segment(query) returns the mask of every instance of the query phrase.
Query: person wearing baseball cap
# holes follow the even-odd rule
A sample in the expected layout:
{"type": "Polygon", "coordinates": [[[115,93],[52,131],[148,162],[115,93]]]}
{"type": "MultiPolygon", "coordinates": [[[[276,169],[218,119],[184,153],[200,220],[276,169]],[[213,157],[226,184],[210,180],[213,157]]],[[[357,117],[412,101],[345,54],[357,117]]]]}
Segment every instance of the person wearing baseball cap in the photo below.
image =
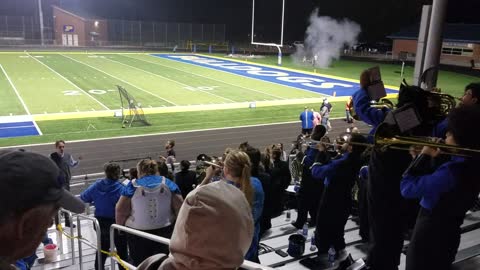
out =
{"type": "Polygon", "coordinates": [[[11,265],[17,260],[32,255],[45,236],[48,228],[52,225],[52,220],[60,207],[75,213],[82,213],[85,207],[82,201],[61,187],[61,183],[58,181],[59,169],[50,159],[37,153],[16,151],[0,151],[0,189],[3,193],[0,197],[0,242],[9,244],[0,245],[0,269],[15,269],[11,265]]]}

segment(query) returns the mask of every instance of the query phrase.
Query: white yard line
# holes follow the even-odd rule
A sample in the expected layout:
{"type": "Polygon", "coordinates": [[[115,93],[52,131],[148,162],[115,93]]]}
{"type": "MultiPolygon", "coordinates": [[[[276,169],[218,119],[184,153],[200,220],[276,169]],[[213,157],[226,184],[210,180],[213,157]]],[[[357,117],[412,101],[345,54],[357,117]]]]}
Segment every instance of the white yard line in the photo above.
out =
{"type": "MultiPolygon", "coordinates": [[[[185,71],[184,70],[165,65],[155,62],[148,61],[146,60],[125,55],[125,57],[128,57],[137,60],[143,61],[149,63],[154,64],[172,69],[178,70],[182,72],[194,75],[200,77],[209,79],[215,81],[219,82],[243,89],[259,93],[273,97],[282,100],[288,99],[286,98],[278,96],[261,91],[237,85],[219,80],[205,76],[185,71]]],[[[231,74],[233,73],[228,73],[231,74]]]]}
{"type": "Polygon", "coordinates": [[[49,69],[51,71],[69,83],[77,89],[81,91],[86,95],[95,101],[104,108],[108,110],[110,110],[108,107],[84,90],[68,79],[41,61],[27,53],[30,57],[38,62],[49,69]]]}
{"type": "MultiPolygon", "coordinates": [[[[217,95],[207,91],[204,91],[193,86],[188,85],[178,81],[168,78],[164,76],[159,75],[146,70],[135,67],[121,62],[106,58],[108,60],[125,66],[139,70],[153,75],[173,82],[181,85],[185,87],[189,87],[197,89],[197,90],[213,96],[232,102],[238,102],[224,97],[223,96],[217,95]]],[[[136,58],[131,58],[134,59],[136,58]]]]}
{"type": "MultiPolygon", "coordinates": [[[[6,71],[3,67],[4,66],[0,65],[1,70],[2,70],[13,89],[25,110],[25,112],[29,115],[31,115],[31,113],[26,105],[24,101],[20,95],[17,89],[11,80],[6,71]]],[[[39,135],[43,135],[43,134],[41,130],[36,123],[33,118],[31,120],[37,130],[39,134],[39,135]]]]}
{"type": "Polygon", "coordinates": [[[28,115],[32,115],[31,114],[29,110],[24,101],[20,95],[17,89],[11,80],[6,71],[1,64],[0,67],[2,71],[5,75],[10,84],[17,96],[21,103],[24,108],[24,109],[28,115]]]}
{"type": "Polygon", "coordinates": [[[76,59],[70,57],[66,55],[60,54],[61,55],[67,58],[84,65],[94,69],[107,75],[118,80],[130,85],[140,90],[158,98],[171,104],[175,106],[177,106],[179,105],[175,103],[159,96],[149,91],[134,85],[131,83],[113,75],[106,72],[100,69],[95,67],[76,59]]]}

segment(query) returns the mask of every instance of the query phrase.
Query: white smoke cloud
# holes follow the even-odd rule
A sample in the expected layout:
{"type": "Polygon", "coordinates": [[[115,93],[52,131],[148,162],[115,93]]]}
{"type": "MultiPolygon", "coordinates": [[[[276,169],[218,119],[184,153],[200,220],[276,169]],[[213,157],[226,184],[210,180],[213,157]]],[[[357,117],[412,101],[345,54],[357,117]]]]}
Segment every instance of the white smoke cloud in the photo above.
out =
{"type": "Polygon", "coordinates": [[[357,38],[361,31],[361,27],[356,23],[347,19],[339,20],[329,17],[317,15],[318,9],[315,9],[312,13],[309,20],[311,22],[306,31],[306,38],[303,46],[297,46],[296,51],[293,55],[294,62],[301,63],[305,58],[309,61],[312,61],[317,54],[317,59],[314,64],[316,67],[327,68],[333,59],[338,59],[345,46],[351,47],[357,42],[357,38]]]}

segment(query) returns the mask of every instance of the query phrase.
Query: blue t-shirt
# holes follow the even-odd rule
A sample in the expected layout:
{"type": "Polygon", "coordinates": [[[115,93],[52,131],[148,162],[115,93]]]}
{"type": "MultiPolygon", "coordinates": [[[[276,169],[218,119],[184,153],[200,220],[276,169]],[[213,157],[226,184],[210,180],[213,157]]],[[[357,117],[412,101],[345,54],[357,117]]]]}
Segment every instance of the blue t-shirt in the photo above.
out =
{"type": "Polygon", "coordinates": [[[302,128],[305,129],[311,129],[313,128],[313,124],[314,116],[312,111],[305,111],[300,114],[299,118],[302,122],[302,128]]]}
{"type": "Polygon", "coordinates": [[[95,206],[95,216],[98,217],[111,218],[115,218],[115,206],[119,199],[121,194],[124,187],[121,183],[116,180],[105,179],[101,179],[91,185],[88,189],[81,193],[80,197],[84,202],[89,203],[93,203],[95,206]]]}
{"type": "MultiPolygon", "coordinates": [[[[162,181],[162,177],[157,175],[147,175],[135,181],[136,185],[148,188],[154,188],[160,185],[162,181]]],[[[131,181],[127,186],[125,186],[121,194],[123,196],[130,198],[132,198],[136,190],[136,188],[131,181]]],[[[175,194],[181,194],[179,187],[172,181],[170,179],[166,178],[165,179],[165,183],[168,187],[171,192],[175,194]]]]}

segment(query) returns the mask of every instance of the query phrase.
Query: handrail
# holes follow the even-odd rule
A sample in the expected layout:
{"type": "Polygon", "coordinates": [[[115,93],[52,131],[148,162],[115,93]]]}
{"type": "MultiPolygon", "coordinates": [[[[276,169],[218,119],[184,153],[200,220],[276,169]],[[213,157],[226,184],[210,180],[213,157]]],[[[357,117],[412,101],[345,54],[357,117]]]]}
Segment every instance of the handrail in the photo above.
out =
{"type": "Polygon", "coordinates": [[[84,240],[81,235],[81,227],[80,218],[84,218],[83,219],[92,221],[96,232],[97,240],[97,245],[96,247],[87,241],[83,243],[89,246],[96,249],[97,251],[97,258],[98,266],[100,270],[104,269],[104,264],[103,266],[102,261],[101,256],[102,258],[101,249],[101,229],[98,221],[96,218],[81,214],[76,214],[77,219],[77,223],[78,235],[79,258],[80,270],[81,270],[83,269],[82,248],[81,246],[83,241],[81,240],[84,240]]]}
{"type": "MultiPolygon", "coordinates": [[[[64,209],[60,209],[58,213],[65,213],[67,214],[70,221],[70,237],[72,257],[72,265],[75,265],[75,249],[74,236],[73,219],[72,212],[68,211],[64,209]]],[[[58,222],[61,224],[61,219],[59,218],[58,222]]]]}
{"type": "MultiPolygon", "coordinates": [[[[163,244],[170,245],[170,239],[147,233],[137,230],[123,226],[114,224],[110,227],[110,253],[114,253],[115,250],[114,233],[115,230],[121,231],[135,235],[143,238],[163,244]]],[[[241,266],[242,268],[250,270],[274,270],[272,268],[255,263],[245,260],[241,266]]],[[[115,270],[115,261],[118,260],[111,255],[111,270],[115,270]]],[[[125,262],[125,261],[121,260],[123,264],[131,270],[136,270],[136,267],[125,262]]]]}

